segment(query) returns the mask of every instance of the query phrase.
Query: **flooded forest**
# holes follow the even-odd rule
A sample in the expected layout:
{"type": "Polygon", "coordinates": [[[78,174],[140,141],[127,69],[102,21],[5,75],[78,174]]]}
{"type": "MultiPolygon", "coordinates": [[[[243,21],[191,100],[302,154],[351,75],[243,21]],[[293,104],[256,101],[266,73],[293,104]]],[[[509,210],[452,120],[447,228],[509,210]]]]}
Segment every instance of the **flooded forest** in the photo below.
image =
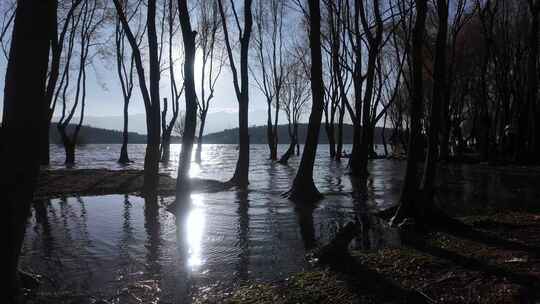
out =
{"type": "Polygon", "coordinates": [[[1,0],[0,5],[0,73],[4,77],[0,134],[0,191],[7,255],[0,260],[7,281],[0,303],[271,303],[540,303],[540,0],[1,0]]]}

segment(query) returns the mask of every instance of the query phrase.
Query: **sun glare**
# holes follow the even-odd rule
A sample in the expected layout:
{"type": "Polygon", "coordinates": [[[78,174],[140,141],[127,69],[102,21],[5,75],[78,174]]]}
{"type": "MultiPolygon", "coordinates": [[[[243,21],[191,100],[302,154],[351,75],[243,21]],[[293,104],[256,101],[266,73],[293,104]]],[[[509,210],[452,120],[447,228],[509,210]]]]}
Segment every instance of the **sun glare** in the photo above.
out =
{"type": "Polygon", "coordinates": [[[193,270],[203,264],[202,251],[202,241],[204,233],[205,223],[205,213],[203,207],[203,196],[199,194],[191,194],[192,203],[192,207],[185,223],[186,238],[188,247],[188,259],[187,264],[193,270]]]}

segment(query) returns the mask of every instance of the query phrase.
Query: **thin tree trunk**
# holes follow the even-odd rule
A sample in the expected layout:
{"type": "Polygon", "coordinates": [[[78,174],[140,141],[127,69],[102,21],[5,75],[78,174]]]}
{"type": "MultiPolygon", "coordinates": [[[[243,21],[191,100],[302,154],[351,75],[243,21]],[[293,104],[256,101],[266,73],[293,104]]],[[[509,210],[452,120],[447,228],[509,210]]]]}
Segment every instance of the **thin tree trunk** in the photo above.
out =
{"type": "Polygon", "coordinates": [[[272,118],[271,103],[267,103],[267,142],[270,152],[270,159],[272,160],[276,160],[277,158],[277,150],[275,145],[275,141],[272,118]]]}
{"type": "Polygon", "coordinates": [[[336,153],[335,157],[336,161],[341,161],[341,159],[343,152],[343,128],[344,124],[345,106],[343,102],[340,108],[338,122],[338,127],[337,146],[336,153]]]}
{"type": "Polygon", "coordinates": [[[205,125],[207,113],[205,110],[204,112],[202,112],[200,116],[199,131],[197,142],[196,155],[196,162],[199,163],[202,161],[201,157],[202,153],[202,149],[204,132],[205,125]]]}
{"type": "Polygon", "coordinates": [[[310,17],[309,18],[310,27],[309,36],[312,63],[311,64],[311,77],[312,107],[308,127],[307,135],[301,161],[291,189],[288,194],[289,198],[294,201],[301,202],[313,202],[323,197],[315,185],[313,179],[313,171],[318,143],[321,122],[324,106],[324,94],[322,72],[321,35],[320,24],[321,26],[320,5],[319,0],[308,0],[310,17]]]}
{"type": "Polygon", "coordinates": [[[196,131],[197,109],[197,97],[195,89],[194,74],[195,48],[195,38],[196,32],[192,30],[190,18],[186,0],[178,0],[179,16],[183,39],[185,59],[184,70],[184,80],[186,104],[186,111],[184,128],[184,132],[182,138],[182,149],[180,157],[177,181],[177,200],[189,191],[189,173],[191,161],[192,150],[196,131]]]}
{"type": "Polygon", "coordinates": [[[50,138],[49,136],[51,121],[55,106],[53,103],[55,90],[57,87],[57,82],[59,77],[61,58],[65,36],[67,32],[70,21],[76,9],[83,0],[76,0],[71,6],[66,16],[62,30],[58,34],[58,22],[57,11],[58,1],[53,1],[54,9],[54,14],[51,14],[48,24],[51,26],[50,31],[50,40],[52,53],[48,80],[46,85],[45,98],[45,102],[41,105],[43,106],[42,115],[42,127],[39,131],[44,133],[40,136],[41,140],[39,144],[38,153],[41,165],[49,165],[50,161],[50,138]]]}
{"type": "Polygon", "coordinates": [[[124,102],[123,117],[123,126],[122,141],[122,145],[120,155],[118,162],[122,164],[126,164],[130,162],[128,154],[128,150],[127,148],[129,139],[128,128],[128,118],[129,120],[128,112],[128,108],[129,100],[125,100],[124,102]]]}
{"type": "Polygon", "coordinates": [[[386,128],[387,116],[387,112],[385,112],[383,124],[382,134],[381,135],[384,149],[384,153],[385,157],[388,157],[388,152],[387,143],[385,135],[386,128]]]}
{"type": "Polygon", "coordinates": [[[282,164],[287,164],[290,157],[294,154],[297,141],[294,132],[292,124],[289,121],[288,127],[289,139],[290,143],[288,148],[286,152],[282,155],[278,162],[282,164]]]}

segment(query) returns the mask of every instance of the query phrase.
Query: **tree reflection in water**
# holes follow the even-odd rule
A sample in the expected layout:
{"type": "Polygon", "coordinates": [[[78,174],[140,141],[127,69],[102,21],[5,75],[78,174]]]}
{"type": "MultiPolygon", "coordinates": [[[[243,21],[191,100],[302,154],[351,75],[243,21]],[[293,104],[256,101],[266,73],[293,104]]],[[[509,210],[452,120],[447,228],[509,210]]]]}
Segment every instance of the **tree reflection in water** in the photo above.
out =
{"type": "Polygon", "coordinates": [[[238,190],[236,193],[236,202],[238,205],[237,211],[238,216],[237,237],[237,243],[234,245],[240,248],[240,252],[238,256],[238,262],[236,271],[235,276],[237,280],[244,281],[248,279],[249,270],[250,250],[250,245],[249,236],[250,238],[249,223],[250,219],[248,214],[249,206],[248,191],[244,190],[238,190]]]}

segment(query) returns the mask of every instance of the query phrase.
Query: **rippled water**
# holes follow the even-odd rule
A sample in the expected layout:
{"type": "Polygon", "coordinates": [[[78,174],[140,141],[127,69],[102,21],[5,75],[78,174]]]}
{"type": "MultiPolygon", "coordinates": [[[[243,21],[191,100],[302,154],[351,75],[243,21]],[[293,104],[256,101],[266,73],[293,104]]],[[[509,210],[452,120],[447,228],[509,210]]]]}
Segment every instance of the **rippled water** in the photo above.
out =
{"type": "MultiPolygon", "coordinates": [[[[158,202],[147,201],[137,196],[115,195],[58,199],[36,202],[28,225],[22,260],[23,267],[45,275],[41,296],[56,292],[68,298],[80,296],[75,302],[90,302],[97,297],[122,303],[138,301],[134,298],[178,303],[189,302],[193,292],[224,286],[228,287],[248,281],[277,280],[308,266],[304,259],[306,250],[331,238],[340,226],[356,218],[362,221],[364,231],[353,246],[366,249],[400,245],[398,234],[379,220],[365,215],[369,209],[387,208],[397,202],[404,166],[403,161],[377,160],[370,162],[371,181],[369,187],[369,198],[366,203],[354,204],[350,197],[351,183],[344,173],[346,162],[339,164],[329,160],[327,146],[320,146],[315,169],[315,182],[326,198],[313,207],[296,206],[280,196],[292,183],[299,158],[292,158],[289,166],[273,164],[267,160],[267,147],[255,144],[251,149],[250,185],[247,192],[226,191],[218,193],[192,195],[190,207],[177,218],[158,206],[172,198],[158,198],[158,202]]],[[[468,166],[449,166],[442,169],[438,199],[440,205],[451,214],[459,215],[484,212],[491,208],[535,208],[540,186],[540,179],[522,170],[494,171],[468,166]]],[[[204,145],[202,164],[191,171],[192,176],[225,180],[232,175],[237,156],[236,146],[218,145],[204,145]]],[[[78,149],[76,168],[96,168],[123,169],[116,162],[120,146],[90,145],[78,149]]],[[[131,145],[130,156],[134,162],[128,168],[142,168],[144,145],[131,145]]],[[[176,176],[178,146],[173,146],[171,163],[161,168],[163,172],[176,176]]],[[[52,169],[63,168],[63,150],[54,146],[52,169]]],[[[283,152],[287,146],[279,146],[283,152]]]]}

